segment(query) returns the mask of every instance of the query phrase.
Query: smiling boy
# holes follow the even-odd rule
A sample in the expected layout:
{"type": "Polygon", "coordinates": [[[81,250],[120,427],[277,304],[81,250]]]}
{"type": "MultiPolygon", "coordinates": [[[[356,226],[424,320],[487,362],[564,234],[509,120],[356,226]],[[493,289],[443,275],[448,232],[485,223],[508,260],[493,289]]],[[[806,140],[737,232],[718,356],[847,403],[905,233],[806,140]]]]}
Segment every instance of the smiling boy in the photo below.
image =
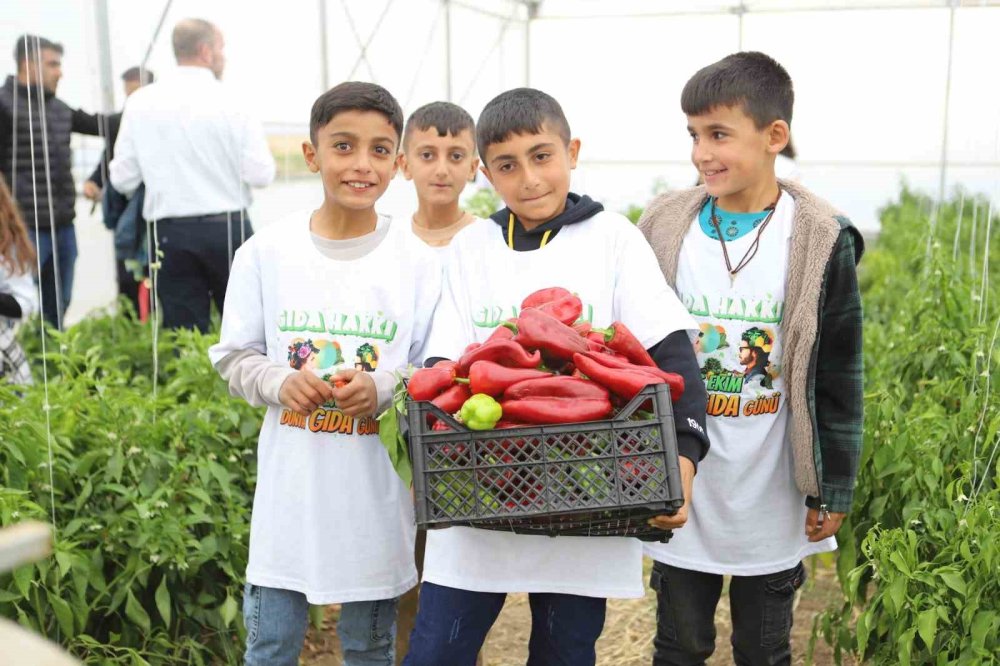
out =
{"type": "Polygon", "coordinates": [[[836,548],[834,536],[850,508],[862,440],[862,314],[855,267],[864,247],[860,234],[836,209],[796,183],[775,178],[774,161],[788,143],[794,95],[790,77],[782,66],[763,53],[737,53],[698,71],[687,83],[680,99],[692,140],[692,161],[704,179],[704,186],[662,195],[651,203],[638,224],[654,249],[664,274],[705,332],[719,333],[714,344],[697,339],[698,358],[710,392],[708,428],[714,454],[700,466],[688,524],[667,546],[649,545],[645,549],[656,560],[650,582],[658,596],[654,665],[704,663],[715,649],[714,617],[726,574],[733,576],[729,587],[734,658],[737,664],[789,664],[793,595],[805,580],[804,557],[836,548]]]}
{"type": "Polygon", "coordinates": [[[374,413],[390,403],[395,381],[393,370],[421,360],[441,281],[438,257],[411,233],[408,224],[395,224],[373,208],[394,175],[403,115],[396,100],[383,87],[348,81],[319,96],[312,108],[309,140],[302,148],[310,172],[320,174],[324,196],[319,208],[267,226],[235,254],[219,341],[208,354],[234,394],[268,408],[260,434],[244,608],[247,665],[296,666],[305,634],[309,604],[342,604],[338,628],[346,665],[392,665],[397,597],[415,585],[413,513],[409,490],[398,477],[378,437],[374,413]]]}

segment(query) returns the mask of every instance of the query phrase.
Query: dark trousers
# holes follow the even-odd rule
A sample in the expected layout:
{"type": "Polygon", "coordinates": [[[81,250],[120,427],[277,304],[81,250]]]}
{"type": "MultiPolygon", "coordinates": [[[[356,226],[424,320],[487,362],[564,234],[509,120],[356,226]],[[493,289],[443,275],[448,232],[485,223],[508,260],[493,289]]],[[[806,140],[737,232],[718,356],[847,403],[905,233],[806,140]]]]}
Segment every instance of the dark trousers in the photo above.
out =
{"type": "MultiPolygon", "coordinates": [[[[164,328],[187,328],[207,332],[210,326],[210,310],[212,300],[221,314],[223,307],[232,256],[241,244],[241,240],[249,239],[252,234],[251,222],[243,215],[243,230],[240,229],[241,215],[237,212],[229,214],[161,219],[156,223],[160,266],[156,287],[162,309],[162,321],[164,328]]],[[[156,261],[154,254],[150,261],[156,261]]]]}
{"type": "MultiPolygon", "coordinates": [[[[653,666],[692,666],[704,664],[716,649],[715,611],[723,588],[723,576],[682,569],[655,562],[649,585],[657,594],[657,630],[654,642],[653,666]]],[[[805,582],[806,573],[802,563],[791,569],[763,576],[732,576],[729,590],[731,611],[733,656],[736,666],[786,665],[791,663],[790,638],[795,591],[805,582]]]]}
{"type": "Polygon", "coordinates": [[[55,327],[65,314],[70,301],[73,287],[75,265],[78,253],[75,229],[73,225],[57,227],[55,234],[55,252],[53,252],[53,237],[50,229],[41,229],[37,238],[33,232],[29,235],[35,242],[35,247],[41,266],[40,281],[42,289],[42,313],[46,322],[55,327]],[[58,266],[59,292],[57,299],[56,280],[56,270],[58,266]]]}
{"type": "Polygon", "coordinates": [[[133,271],[126,267],[125,262],[120,259],[116,261],[116,274],[118,290],[119,294],[126,297],[132,305],[134,311],[133,314],[137,319],[140,310],[139,301],[139,283],[135,278],[133,271]]]}
{"type": "MultiPolygon", "coordinates": [[[[506,594],[467,591],[424,582],[421,589],[417,616],[404,666],[472,666],[488,632],[496,620],[506,600],[506,594]]],[[[595,645],[605,623],[606,599],[563,594],[534,593],[529,595],[532,623],[527,666],[593,666],[596,661],[595,645]]]]}

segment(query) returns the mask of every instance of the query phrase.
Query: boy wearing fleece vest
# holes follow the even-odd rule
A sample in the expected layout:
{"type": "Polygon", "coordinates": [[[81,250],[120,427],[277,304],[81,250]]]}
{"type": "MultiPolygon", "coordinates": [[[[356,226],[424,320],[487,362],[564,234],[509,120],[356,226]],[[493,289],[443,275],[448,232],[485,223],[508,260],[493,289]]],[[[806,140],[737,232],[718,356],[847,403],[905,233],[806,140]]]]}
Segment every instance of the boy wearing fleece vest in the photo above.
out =
{"type": "Polygon", "coordinates": [[[793,595],[804,579],[803,557],[836,549],[835,535],[850,507],[862,440],[862,313],[855,267],[864,246],[859,232],[835,208],[794,182],[775,179],[774,160],[788,143],[793,101],[792,81],[780,64],[761,53],[736,53],[695,73],[680,97],[693,141],[692,160],[706,184],[692,189],[661,195],[648,206],[639,225],[651,244],[666,278],[699,325],[693,342],[708,395],[708,431],[714,454],[700,466],[688,523],[667,545],[646,545],[646,551],[656,560],[650,583],[658,595],[655,665],[704,663],[715,648],[714,615],[725,575],[731,575],[732,640],[736,664],[789,664],[793,595]]]}

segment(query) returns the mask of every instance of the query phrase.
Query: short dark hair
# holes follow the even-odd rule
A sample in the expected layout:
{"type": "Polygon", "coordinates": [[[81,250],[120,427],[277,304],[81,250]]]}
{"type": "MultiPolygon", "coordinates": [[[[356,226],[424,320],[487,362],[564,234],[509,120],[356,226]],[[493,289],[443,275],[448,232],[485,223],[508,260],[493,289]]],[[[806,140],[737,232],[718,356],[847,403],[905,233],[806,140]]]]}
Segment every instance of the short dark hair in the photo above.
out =
{"type": "Polygon", "coordinates": [[[120,78],[124,81],[139,81],[144,85],[154,82],[155,78],[154,73],[150,70],[141,68],[138,66],[133,66],[123,72],[120,78]]]}
{"type": "Polygon", "coordinates": [[[739,52],[701,69],[686,83],[681,96],[681,108],[686,115],[698,116],[718,107],[742,105],[744,111],[760,130],[778,119],[791,124],[794,99],[793,85],[790,76],[782,66],[768,55],[758,52],[739,52]]]}
{"type": "Polygon", "coordinates": [[[431,128],[436,129],[439,137],[452,136],[458,136],[462,131],[469,130],[475,142],[476,125],[470,114],[463,108],[453,103],[442,101],[437,101],[425,105],[419,108],[411,114],[406,123],[402,141],[405,148],[410,134],[415,130],[425,131],[431,128]]]}
{"type": "Polygon", "coordinates": [[[175,26],[172,33],[172,45],[176,60],[196,57],[202,45],[213,43],[218,29],[214,24],[203,19],[195,18],[186,18],[178,22],[175,26]]]}
{"type": "Polygon", "coordinates": [[[24,34],[17,38],[14,50],[14,56],[15,62],[18,66],[30,58],[33,59],[37,57],[36,48],[38,51],[45,50],[53,50],[62,55],[64,52],[64,47],[60,44],[39,36],[30,34],[24,34]]]}
{"type": "Polygon", "coordinates": [[[310,138],[315,146],[318,131],[332,120],[337,114],[348,111],[370,111],[383,114],[394,128],[399,138],[402,134],[403,122],[403,113],[399,104],[389,91],[376,84],[364,82],[343,82],[332,88],[316,99],[312,107],[310,121],[310,138]]]}
{"type": "Polygon", "coordinates": [[[539,90],[528,88],[517,88],[502,93],[491,100],[481,112],[477,125],[477,142],[479,154],[485,159],[487,147],[508,140],[513,134],[536,134],[541,132],[544,124],[548,123],[560,136],[567,145],[570,141],[571,135],[568,121],[559,103],[551,96],[539,90]]]}

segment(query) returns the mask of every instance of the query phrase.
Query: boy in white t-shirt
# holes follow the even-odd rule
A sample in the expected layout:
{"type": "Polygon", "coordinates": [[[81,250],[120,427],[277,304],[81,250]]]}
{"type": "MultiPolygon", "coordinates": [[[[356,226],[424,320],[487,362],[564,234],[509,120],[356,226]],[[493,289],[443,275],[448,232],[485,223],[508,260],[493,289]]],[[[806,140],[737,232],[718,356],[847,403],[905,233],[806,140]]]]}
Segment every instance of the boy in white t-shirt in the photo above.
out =
{"type": "MultiPolygon", "coordinates": [[[[479,218],[459,208],[459,199],[468,182],[473,181],[479,165],[475,143],[475,122],[466,110],[450,102],[439,101],[424,105],[411,114],[404,127],[401,150],[397,159],[399,167],[406,179],[412,181],[418,198],[418,208],[412,217],[412,232],[446,260],[446,250],[456,234],[479,218]]],[[[404,655],[408,652],[409,636],[415,621],[420,586],[404,594],[399,603],[397,654],[404,655]]],[[[422,572],[427,531],[417,530],[415,556],[418,573],[422,572]]]]}
{"type": "MultiPolygon", "coordinates": [[[[557,101],[541,91],[523,88],[505,92],[487,104],[477,123],[477,140],[484,172],[508,206],[492,217],[466,226],[452,241],[443,294],[428,347],[430,357],[457,357],[469,342],[483,342],[502,321],[517,315],[516,307],[531,291],[558,285],[578,294],[584,303],[584,318],[602,326],[621,319],[661,365],[685,376],[689,388],[674,408],[686,500],[696,464],[709,446],[704,433],[705,397],[687,330],[695,328],[693,320],[664,281],[649,245],[625,217],[604,211],[599,203],[569,192],[571,170],[575,167],[581,141],[571,138],[568,122],[557,101]]],[[[595,644],[604,626],[606,597],[639,597],[643,595],[641,543],[637,539],[533,536],[464,527],[429,530],[418,616],[405,663],[410,666],[470,666],[510,592],[528,592],[533,616],[528,658],[530,664],[595,664],[595,644]]],[[[676,516],[655,518],[655,524],[666,529],[684,524],[686,507],[676,516]]]]}
{"type": "Polygon", "coordinates": [[[268,408],[261,431],[244,604],[248,665],[295,666],[304,640],[309,604],[342,604],[338,629],[346,665],[393,664],[397,597],[417,584],[413,560],[414,521],[409,490],[398,477],[379,439],[376,412],[391,402],[395,369],[420,361],[442,282],[438,257],[411,233],[409,226],[376,214],[374,206],[394,175],[403,112],[388,91],[374,84],[353,82],[337,85],[317,99],[311,112],[310,141],[302,145],[308,168],[322,177],[325,199],[317,210],[292,216],[259,232],[236,253],[227,293],[220,342],[210,349],[210,358],[234,394],[268,408]]]}
{"type": "Polygon", "coordinates": [[[477,219],[473,214],[460,210],[459,199],[467,183],[475,177],[479,164],[475,144],[475,124],[471,116],[461,107],[452,103],[439,101],[422,106],[412,113],[405,125],[398,163],[405,179],[413,181],[418,200],[418,208],[412,218],[412,231],[432,248],[444,249],[457,233],[477,219]]]}
{"type": "Polygon", "coordinates": [[[653,246],[664,274],[700,326],[693,340],[708,395],[708,431],[714,454],[700,466],[688,524],[667,546],[647,545],[646,550],[656,561],[650,582],[659,599],[655,665],[704,663],[715,649],[714,617],[725,575],[731,575],[732,645],[736,664],[789,664],[793,595],[804,579],[803,557],[837,548],[834,536],[850,506],[862,441],[861,307],[855,268],[863,249],[861,235],[831,206],[796,183],[775,178],[775,160],[788,143],[794,94],[790,77],[778,63],[762,53],[736,53],[697,72],[686,84],[680,100],[693,141],[692,159],[706,185],[662,195],[649,205],[638,225],[653,246]]]}

